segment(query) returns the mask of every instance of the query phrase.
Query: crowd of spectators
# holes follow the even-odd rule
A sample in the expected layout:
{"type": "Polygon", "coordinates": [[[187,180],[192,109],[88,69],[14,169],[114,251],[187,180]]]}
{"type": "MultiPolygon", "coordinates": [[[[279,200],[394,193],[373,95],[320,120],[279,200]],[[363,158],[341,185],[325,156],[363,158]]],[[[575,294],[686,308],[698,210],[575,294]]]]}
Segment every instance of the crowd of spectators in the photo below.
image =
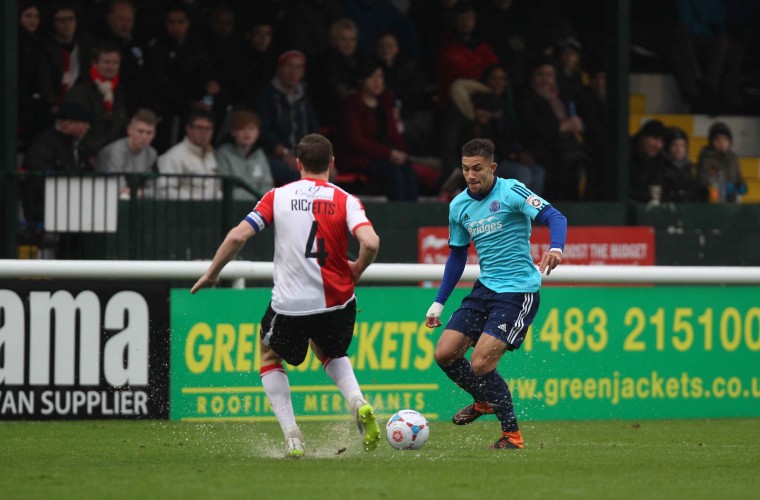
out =
{"type": "MultiPolygon", "coordinates": [[[[220,185],[200,178],[184,182],[178,174],[235,175],[258,193],[299,178],[293,150],[302,136],[318,131],[335,142],[337,180],[393,200],[415,200],[422,195],[448,200],[464,187],[457,176],[460,146],[473,137],[490,137],[496,144],[500,176],[514,177],[550,200],[603,200],[606,103],[604,55],[584,48],[582,35],[558,13],[559,2],[550,0],[420,0],[400,3],[389,0],[303,0],[213,1],[83,0],[70,2],[19,0],[19,150],[22,168],[29,170],[128,172],[151,171],[171,175],[152,187],[155,196],[218,199],[220,185]]],[[[652,124],[635,137],[632,191],[636,199],[648,198],[653,179],[690,171],[672,157],[667,170],[650,173],[664,148],[665,131],[652,124]],[[653,135],[662,140],[654,157],[646,146],[653,135]]],[[[695,106],[716,95],[735,96],[735,80],[694,68],[676,68],[684,91],[694,93],[695,106]]],[[[673,51],[709,47],[695,23],[690,32],[677,31],[673,51]]],[[[702,195],[665,192],[661,198],[702,199],[702,195]]],[[[734,63],[732,51],[724,51],[721,75],[734,63]]],[[[122,181],[122,196],[142,195],[147,185],[134,192],[122,181]]],[[[701,174],[694,181],[707,191],[709,179],[701,174]]],[[[672,0],[681,13],[689,1],[672,0]]],[[[249,199],[244,189],[236,189],[235,198],[249,199]]],[[[680,52],[676,59],[685,64],[689,59],[680,52]]]]}

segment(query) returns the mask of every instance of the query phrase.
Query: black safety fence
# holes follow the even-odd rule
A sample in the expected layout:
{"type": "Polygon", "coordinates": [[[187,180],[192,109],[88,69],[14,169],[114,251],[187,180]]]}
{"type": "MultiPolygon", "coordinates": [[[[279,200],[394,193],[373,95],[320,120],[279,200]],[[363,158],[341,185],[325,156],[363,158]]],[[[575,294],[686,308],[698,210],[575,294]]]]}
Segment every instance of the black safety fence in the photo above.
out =
{"type": "Polygon", "coordinates": [[[239,222],[262,195],[238,178],[226,176],[142,173],[121,173],[99,174],[89,173],[28,172],[16,174],[14,181],[18,184],[19,201],[18,212],[18,258],[146,260],[187,260],[210,259],[227,231],[239,222]]]}

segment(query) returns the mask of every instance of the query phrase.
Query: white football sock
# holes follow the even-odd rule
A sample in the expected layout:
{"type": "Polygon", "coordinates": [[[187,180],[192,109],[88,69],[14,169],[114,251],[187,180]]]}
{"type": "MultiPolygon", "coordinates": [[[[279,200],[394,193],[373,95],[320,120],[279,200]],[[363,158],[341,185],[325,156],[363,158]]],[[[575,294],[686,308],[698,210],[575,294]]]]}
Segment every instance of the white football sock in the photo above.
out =
{"type": "Polygon", "coordinates": [[[352,413],[355,413],[359,406],[365,403],[363,396],[348,356],[344,357],[329,359],[324,366],[325,373],[330,377],[348,402],[352,413]]]}
{"type": "Polygon", "coordinates": [[[289,382],[287,375],[281,366],[274,369],[270,369],[261,375],[261,379],[264,390],[268,398],[285,437],[294,437],[294,430],[298,429],[295,419],[292,403],[289,382]]]}

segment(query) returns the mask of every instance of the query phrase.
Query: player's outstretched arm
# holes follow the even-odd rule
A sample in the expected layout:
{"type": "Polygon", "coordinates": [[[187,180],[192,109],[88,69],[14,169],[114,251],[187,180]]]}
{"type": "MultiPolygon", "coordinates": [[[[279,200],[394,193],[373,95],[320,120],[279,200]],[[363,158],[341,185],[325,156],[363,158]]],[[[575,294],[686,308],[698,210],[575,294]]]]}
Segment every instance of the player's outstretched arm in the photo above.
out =
{"type": "Polygon", "coordinates": [[[375,259],[379,251],[380,240],[374,229],[371,225],[364,225],[357,228],[354,234],[360,246],[358,257],[355,261],[349,261],[349,265],[354,283],[358,282],[362,274],[366,269],[375,259]]]}
{"type": "Polygon", "coordinates": [[[235,257],[245,244],[248,239],[256,234],[252,226],[246,221],[242,221],[239,225],[229,231],[223,242],[217,250],[212,262],[205,274],[195,283],[190,292],[194,295],[200,288],[209,288],[215,286],[219,281],[219,274],[226,264],[235,257]]]}

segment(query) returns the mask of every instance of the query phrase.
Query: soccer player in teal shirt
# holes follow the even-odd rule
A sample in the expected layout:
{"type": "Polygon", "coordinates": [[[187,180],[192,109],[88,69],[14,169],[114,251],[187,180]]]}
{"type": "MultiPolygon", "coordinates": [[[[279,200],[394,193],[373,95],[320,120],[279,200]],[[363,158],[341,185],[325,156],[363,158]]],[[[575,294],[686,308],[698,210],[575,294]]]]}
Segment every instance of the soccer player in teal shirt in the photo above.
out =
{"type": "Polygon", "coordinates": [[[520,449],[525,446],[518,425],[509,388],[497,370],[498,363],[504,353],[519,348],[537,312],[542,272],[548,274],[560,263],[567,232],[567,219],[546,201],[515,180],[495,177],[494,144],[488,139],[473,139],[464,145],[462,151],[462,169],[468,188],[451,201],[449,213],[449,239],[450,253],[445,266],[443,279],[434,302],[426,314],[426,324],[430,329],[441,325],[440,318],[445,302],[464,271],[470,240],[475,245],[480,265],[480,275],[472,290],[449,320],[436,346],[435,360],[447,376],[474,398],[474,403],[459,411],[452,419],[456,425],[469,424],[485,413],[494,413],[501,423],[502,435],[491,447],[497,449],[520,449]],[[530,255],[531,220],[537,220],[550,227],[550,248],[542,256],[537,270],[530,255]],[[469,361],[464,357],[470,347],[475,347],[469,361]]]}

